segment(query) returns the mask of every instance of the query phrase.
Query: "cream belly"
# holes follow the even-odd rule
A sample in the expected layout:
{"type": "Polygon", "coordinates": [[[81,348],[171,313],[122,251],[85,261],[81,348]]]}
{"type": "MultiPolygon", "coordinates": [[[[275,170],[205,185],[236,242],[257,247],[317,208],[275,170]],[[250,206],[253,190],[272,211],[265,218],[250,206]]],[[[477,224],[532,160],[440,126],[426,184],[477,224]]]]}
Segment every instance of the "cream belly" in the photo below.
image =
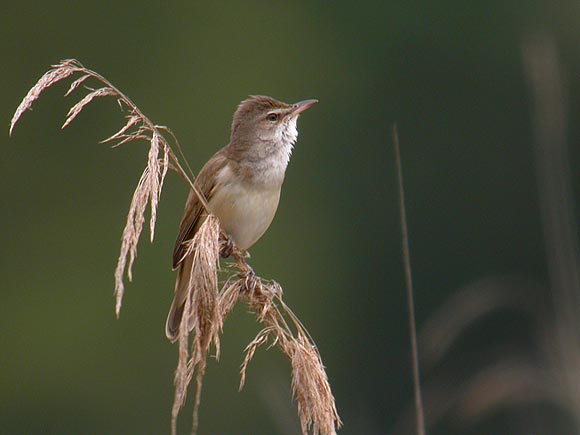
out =
{"type": "Polygon", "coordinates": [[[268,189],[253,187],[241,182],[239,183],[230,183],[222,186],[214,192],[208,204],[210,209],[219,219],[223,229],[233,238],[238,248],[244,250],[249,248],[261,237],[271,224],[278,206],[280,194],[280,188],[268,189]]]}

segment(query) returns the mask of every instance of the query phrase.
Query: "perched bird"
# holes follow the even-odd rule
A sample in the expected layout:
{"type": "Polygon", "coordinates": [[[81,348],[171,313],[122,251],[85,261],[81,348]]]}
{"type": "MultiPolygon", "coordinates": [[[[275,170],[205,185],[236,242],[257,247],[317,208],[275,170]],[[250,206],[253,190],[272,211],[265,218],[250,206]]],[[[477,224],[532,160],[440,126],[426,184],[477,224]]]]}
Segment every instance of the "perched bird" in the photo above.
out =
{"type": "MultiPolygon", "coordinates": [[[[219,219],[222,229],[228,234],[239,249],[245,250],[251,247],[264,233],[271,223],[277,209],[285,173],[298,133],[296,124],[300,114],[315,104],[317,100],[306,100],[290,105],[266,96],[252,96],[240,103],[233,117],[229,144],[217,152],[203,167],[195,181],[196,188],[206,197],[210,211],[219,219]]],[[[166,334],[169,340],[176,341],[187,295],[193,255],[186,256],[186,242],[192,239],[205,219],[205,209],[192,189],[189,194],[173,253],[173,269],[179,269],[176,281],[174,299],[166,323],[166,334]]]]}

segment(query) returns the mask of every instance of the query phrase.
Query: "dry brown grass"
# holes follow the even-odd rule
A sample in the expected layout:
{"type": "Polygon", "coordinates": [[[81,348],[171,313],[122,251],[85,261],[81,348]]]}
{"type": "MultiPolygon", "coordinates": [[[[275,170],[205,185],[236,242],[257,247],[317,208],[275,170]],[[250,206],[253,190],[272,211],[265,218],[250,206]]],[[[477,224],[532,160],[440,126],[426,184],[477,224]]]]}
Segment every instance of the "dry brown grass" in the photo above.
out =
{"type": "Polygon", "coordinates": [[[282,287],[275,281],[266,281],[255,275],[239,252],[234,252],[239,272],[225,287],[220,296],[220,307],[224,317],[230,311],[237,300],[245,299],[264,327],[246,348],[246,355],[241,368],[240,390],[243,386],[246,378],[246,369],[256,350],[259,346],[269,343],[269,347],[277,345],[290,361],[292,368],[292,393],[297,401],[302,431],[306,435],[311,429],[313,434],[335,434],[340,421],[328,380],[320,355],[312,339],[300,321],[282,299],[282,287]]]}
{"type": "MultiPolygon", "coordinates": [[[[187,260],[191,271],[185,308],[179,330],[179,355],[175,378],[175,391],[171,424],[172,433],[176,433],[178,415],[185,402],[189,385],[195,375],[196,381],[196,392],[194,404],[192,432],[196,433],[202,384],[208,357],[212,343],[219,358],[220,336],[226,318],[239,301],[246,301],[264,327],[246,349],[246,354],[241,367],[240,389],[246,380],[246,369],[257,348],[264,344],[278,347],[290,361],[292,369],[292,391],[297,404],[303,434],[333,435],[341,424],[326,373],[319,353],[312,339],[299,320],[282,300],[282,288],[277,282],[260,279],[246,262],[246,255],[234,247],[229,279],[220,291],[218,284],[218,275],[220,246],[231,243],[220,229],[218,218],[210,214],[193,239],[187,242],[187,260]]],[[[176,171],[196,193],[207,211],[207,201],[194,185],[191,177],[182,167],[171,145],[180,150],[179,143],[167,127],[156,125],[146,117],[130,99],[100,74],[86,68],[76,60],[65,60],[54,66],[32,87],[15,112],[10,125],[10,135],[21,117],[47,88],[74,75],[81,76],[72,82],[65,95],[69,95],[82,86],[88,91],[80,101],[71,107],[62,128],[68,126],[88,104],[98,97],[114,96],[122,109],[127,111],[126,121],[122,128],[103,142],[117,146],[136,140],[144,140],[149,146],[147,164],[134,192],[122,238],[121,249],[115,274],[116,315],[120,313],[124,291],[124,275],[131,281],[133,265],[137,255],[138,244],[145,220],[146,209],[150,209],[149,223],[151,242],[153,240],[159,200],[168,168],[176,171]],[[100,87],[95,89],[83,85],[90,80],[97,82],[100,87]]]]}

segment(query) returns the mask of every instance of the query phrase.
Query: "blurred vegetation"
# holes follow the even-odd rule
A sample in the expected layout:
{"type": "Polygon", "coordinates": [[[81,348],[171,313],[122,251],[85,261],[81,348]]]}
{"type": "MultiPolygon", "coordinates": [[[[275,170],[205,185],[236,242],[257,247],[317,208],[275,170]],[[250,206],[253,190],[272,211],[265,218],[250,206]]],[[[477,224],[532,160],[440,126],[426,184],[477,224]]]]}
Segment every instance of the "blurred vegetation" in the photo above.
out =
{"type": "MultiPolygon", "coordinates": [[[[13,2],[3,5],[0,20],[3,95],[0,116],[3,123],[0,194],[3,199],[0,272],[3,278],[0,294],[0,433],[164,433],[168,431],[177,351],[164,337],[164,322],[174,286],[169,257],[188,189],[176,176],[170,176],[161,201],[155,244],[143,241],[120,319],[114,319],[113,274],[130,197],[146,158],[145,148],[136,144],[113,150],[97,144],[123,122],[113,101],[101,101],[81,114],[67,132],[58,130],[71,101],[62,99],[66,84],[50,89],[18,126],[12,139],[7,136],[9,119],[23,96],[50,64],[72,56],[108,78],[132,98],[153,121],[173,128],[195,171],[228,140],[231,117],[238,102],[250,94],[267,94],[289,102],[318,97],[320,103],[300,119],[300,137],[288,171],[278,215],[267,234],[252,250],[252,266],[261,276],[276,278],[285,288],[285,297],[317,341],[333,387],[346,434],[390,434],[413,401],[394,169],[390,139],[391,123],[398,123],[403,156],[419,327],[459,289],[490,276],[514,275],[530,283],[530,298],[541,298],[549,284],[534,166],[531,106],[522,63],[521,44],[530,33],[545,32],[553,37],[559,50],[570,112],[568,135],[576,222],[580,189],[579,125],[577,119],[580,96],[578,32],[580,7],[576,0],[518,2],[493,0],[488,2],[368,1],[353,6],[352,2],[219,2],[13,2]]],[[[258,352],[242,393],[236,392],[242,351],[259,326],[239,307],[225,326],[221,361],[208,366],[201,412],[200,434],[297,434],[296,412],[289,398],[290,364],[276,351],[258,352]]],[[[430,429],[432,434],[519,434],[520,421],[530,414],[550,433],[569,433],[570,421],[549,403],[536,401],[500,409],[468,421],[452,412],[430,429]]],[[[475,362],[484,363],[489,346],[537,348],[528,319],[509,313],[491,318],[454,348],[452,362],[467,374],[475,362]]]]}

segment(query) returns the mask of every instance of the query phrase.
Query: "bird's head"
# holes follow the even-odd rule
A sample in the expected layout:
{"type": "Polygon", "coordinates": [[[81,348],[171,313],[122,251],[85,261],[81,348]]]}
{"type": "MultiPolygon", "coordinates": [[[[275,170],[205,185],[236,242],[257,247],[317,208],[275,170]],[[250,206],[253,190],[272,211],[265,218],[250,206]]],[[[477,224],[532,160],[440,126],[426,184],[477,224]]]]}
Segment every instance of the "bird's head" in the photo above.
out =
{"type": "Polygon", "coordinates": [[[290,156],[292,148],[297,139],[298,133],[296,125],[299,115],[319,101],[311,99],[292,104],[287,104],[266,96],[252,96],[241,102],[236,111],[233,118],[231,133],[231,143],[245,149],[251,147],[253,151],[259,153],[258,158],[264,158],[266,153],[281,151],[290,156]]]}

